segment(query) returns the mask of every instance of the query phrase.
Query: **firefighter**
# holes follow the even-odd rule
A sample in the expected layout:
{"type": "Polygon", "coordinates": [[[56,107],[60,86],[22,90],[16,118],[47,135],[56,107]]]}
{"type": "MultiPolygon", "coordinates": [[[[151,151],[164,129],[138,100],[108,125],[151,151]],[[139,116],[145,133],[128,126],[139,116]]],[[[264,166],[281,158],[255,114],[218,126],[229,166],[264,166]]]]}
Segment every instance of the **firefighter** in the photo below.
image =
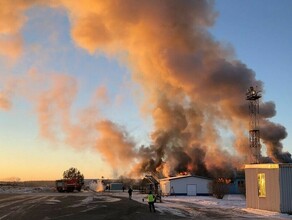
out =
{"type": "Polygon", "coordinates": [[[154,213],[155,211],[156,213],[154,204],[155,200],[155,197],[152,193],[152,191],[149,191],[149,193],[147,197],[148,205],[149,203],[149,209],[151,213],[153,208],[154,213]]]}
{"type": "Polygon", "coordinates": [[[129,187],[128,192],[130,201],[132,198],[132,193],[133,191],[131,187],[129,187]]]}

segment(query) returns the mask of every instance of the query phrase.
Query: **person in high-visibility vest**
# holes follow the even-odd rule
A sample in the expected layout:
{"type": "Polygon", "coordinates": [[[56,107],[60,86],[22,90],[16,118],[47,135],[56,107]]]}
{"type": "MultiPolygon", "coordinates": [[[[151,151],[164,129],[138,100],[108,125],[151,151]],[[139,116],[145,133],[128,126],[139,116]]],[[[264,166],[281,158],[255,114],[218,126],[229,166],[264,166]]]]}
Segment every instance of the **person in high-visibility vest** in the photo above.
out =
{"type": "Polygon", "coordinates": [[[155,208],[154,204],[155,200],[155,196],[153,195],[151,191],[150,191],[147,197],[147,199],[149,206],[150,212],[152,212],[152,208],[155,213],[155,208]]]}

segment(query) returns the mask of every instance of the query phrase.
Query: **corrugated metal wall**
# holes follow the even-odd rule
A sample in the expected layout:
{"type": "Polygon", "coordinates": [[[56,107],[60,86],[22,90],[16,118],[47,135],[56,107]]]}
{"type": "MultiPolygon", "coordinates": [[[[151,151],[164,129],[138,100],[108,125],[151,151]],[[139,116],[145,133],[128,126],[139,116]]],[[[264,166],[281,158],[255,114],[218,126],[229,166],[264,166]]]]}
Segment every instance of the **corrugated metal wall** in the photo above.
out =
{"type": "MultiPolygon", "coordinates": [[[[209,190],[208,186],[211,181],[212,180],[200,178],[194,177],[193,176],[191,177],[183,178],[178,181],[179,183],[179,185],[183,185],[185,193],[186,191],[187,193],[187,184],[196,184],[197,186],[197,193],[200,194],[209,194],[209,190]]],[[[172,184],[175,184],[176,180],[171,180],[172,184]]]]}
{"type": "Polygon", "coordinates": [[[258,203],[257,198],[254,198],[258,196],[257,180],[256,176],[257,174],[257,170],[255,169],[247,168],[245,169],[246,193],[246,207],[249,208],[258,208],[258,203]]]}
{"type": "Polygon", "coordinates": [[[287,213],[291,213],[292,211],[292,169],[291,164],[281,164],[280,173],[280,188],[281,208],[280,206],[281,212],[287,213]]]}
{"type": "Polygon", "coordinates": [[[196,185],[197,194],[202,195],[207,195],[209,194],[209,190],[208,186],[211,181],[210,179],[201,178],[192,176],[188,176],[188,177],[164,179],[160,180],[160,186],[163,192],[165,191],[166,194],[170,192],[172,194],[183,195],[187,195],[187,185],[196,185]]]}

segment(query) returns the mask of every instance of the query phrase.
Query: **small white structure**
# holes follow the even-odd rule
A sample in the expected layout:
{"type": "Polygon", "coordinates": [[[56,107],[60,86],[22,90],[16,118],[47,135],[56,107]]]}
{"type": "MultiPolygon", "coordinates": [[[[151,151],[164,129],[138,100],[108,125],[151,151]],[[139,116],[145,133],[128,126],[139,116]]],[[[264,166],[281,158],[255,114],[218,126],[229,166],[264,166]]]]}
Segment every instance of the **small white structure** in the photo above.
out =
{"type": "Polygon", "coordinates": [[[186,175],[185,176],[171,177],[163,179],[160,179],[160,187],[163,195],[186,195],[190,196],[203,195],[210,195],[208,186],[209,184],[212,180],[208,178],[196,176],[186,175]]]}
{"type": "Polygon", "coordinates": [[[250,164],[245,166],[246,190],[246,204],[247,208],[253,208],[285,213],[292,213],[292,164],[250,164]]]}

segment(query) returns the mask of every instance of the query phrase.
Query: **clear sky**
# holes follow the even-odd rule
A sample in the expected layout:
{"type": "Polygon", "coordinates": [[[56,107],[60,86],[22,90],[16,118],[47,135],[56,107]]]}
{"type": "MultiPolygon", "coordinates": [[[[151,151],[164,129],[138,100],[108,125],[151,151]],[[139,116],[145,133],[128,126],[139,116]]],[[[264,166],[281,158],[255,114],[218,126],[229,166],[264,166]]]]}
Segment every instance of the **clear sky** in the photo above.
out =
{"type": "MultiPolygon", "coordinates": [[[[0,10],[0,90],[0,180],[19,178],[23,180],[57,179],[62,177],[63,171],[71,167],[76,167],[88,178],[110,177],[121,174],[127,167],[126,159],[129,153],[128,148],[130,144],[118,131],[126,131],[136,146],[151,144],[151,133],[153,129],[153,118],[142,100],[148,98],[143,92],[145,88],[149,88],[147,75],[140,77],[132,72],[140,72],[125,57],[129,52],[123,50],[123,46],[115,46],[121,42],[116,40],[110,45],[100,34],[92,34],[97,40],[90,41],[85,37],[80,36],[80,31],[91,31],[78,29],[78,19],[84,15],[85,11],[94,11],[96,7],[89,7],[81,10],[69,1],[59,1],[65,6],[53,5],[26,5],[19,1],[14,5],[4,0],[0,4],[5,10],[0,10]],[[111,146],[106,145],[107,136],[118,141],[121,136],[124,142],[120,145],[122,149],[111,151],[111,146]],[[109,120],[113,122],[95,125],[95,121],[109,120]],[[98,145],[105,145],[107,149],[100,149],[98,145]],[[113,157],[117,153],[123,156],[119,158],[113,157]],[[97,134],[92,133],[96,128],[100,132],[97,134]],[[144,79],[146,87],[140,86],[144,79]],[[116,128],[112,123],[119,125],[121,129],[116,128]]],[[[215,42],[219,42],[234,53],[235,57],[255,72],[257,80],[261,80],[264,85],[263,100],[275,102],[277,114],[270,120],[285,126],[288,135],[283,141],[284,151],[292,152],[292,121],[290,111],[291,107],[292,81],[292,22],[292,2],[288,0],[240,0],[220,0],[215,2],[215,10],[218,14],[214,24],[207,29],[212,35],[215,42]]],[[[122,43],[129,43],[128,51],[135,47],[135,40],[127,41],[133,35],[125,36],[124,32],[118,30],[122,43]]],[[[92,27],[98,29],[103,26],[102,20],[96,19],[92,27]]],[[[111,25],[116,21],[107,19],[107,25],[111,25]]],[[[133,23],[128,23],[122,28],[126,29],[133,23]]],[[[136,56],[140,56],[139,52],[135,51],[136,56]]]]}

